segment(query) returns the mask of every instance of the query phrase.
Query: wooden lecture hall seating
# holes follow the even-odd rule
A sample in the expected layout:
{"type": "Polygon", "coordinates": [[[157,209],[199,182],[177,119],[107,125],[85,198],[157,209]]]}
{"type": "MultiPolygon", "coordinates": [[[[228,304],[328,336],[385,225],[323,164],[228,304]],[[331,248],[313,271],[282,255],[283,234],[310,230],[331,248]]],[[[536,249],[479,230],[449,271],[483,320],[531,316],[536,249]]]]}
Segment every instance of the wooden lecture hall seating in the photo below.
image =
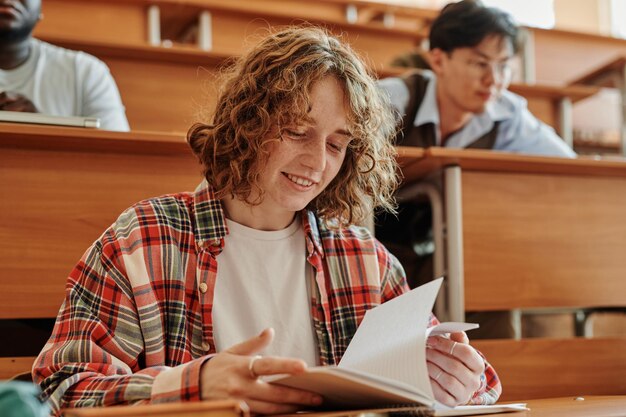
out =
{"type": "MultiPolygon", "coordinates": [[[[401,164],[407,183],[420,179],[441,184],[447,240],[444,247],[448,285],[446,319],[463,320],[463,311],[486,311],[520,309],[548,311],[553,308],[562,310],[592,307],[626,307],[626,281],[624,277],[626,266],[623,250],[626,246],[626,223],[620,221],[626,202],[626,161],[601,161],[590,159],[565,159],[518,155],[489,151],[431,148],[418,153],[409,148],[401,148],[401,164]]],[[[495,366],[504,382],[503,400],[513,400],[585,394],[617,394],[626,392],[626,336],[614,338],[531,339],[475,341],[474,343],[495,366]]]]}
{"type": "MultiPolygon", "coordinates": [[[[35,36],[55,44],[92,53],[107,63],[120,89],[133,132],[121,133],[70,128],[0,124],[0,320],[54,319],[61,303],[67,274],[86,249],[123,210],[138,200],[171,192],[193,190],[201,179],[200,168],[185,144],[184,131],[211,110],[217,97],[220,70],[272,27],[303,22],[318,23],[343,36],[364,56],[380,77],[402,73],[388,65],[394,57],[419,47],[437,11],[348,0],[323,0],[312,2],[293,0],[46,0],[43,4],[45,18],[37,27],[35,36]]],[[[626,203],[626,162],[620,160],[558,159],[469,150],[399,148],[399,159],[406,182],[432,184],[441,199],[447,236],[441,249],[447,280],[444,319],[463,319],[465,311],[574,309],[626,307],[626,256],[626,225],[623,214],[626,203]]],[[[505,384],[503,399],[514,400],[560,396],[626,394],[626,336],[611,338],[488,340],[474,342],[497,368],[505,384]]],[[[556,30],[529,29],[533,56],[533,76],[537,84],[514,83],[511,90],[527,98],[531,111],[571,142],[571,104],[597,93],[598,86],[568,84],[625,51],[626,41],[556,30]]],[[[34,357],[17,355],[0,358],[0,380],[29,369],[34,357]]]]}
{"type": "MultiPolygon", "coordinates": [[[[139,200],[163,194],[194,189],[201,179],[200,167],[190,152],[182,136],[156,133],[123,133],[71,128],[0,124],[0,210],[3,214],[0,221],[0,319],[54,318],[63,300],[64,284],[71,269],[89,246],[125,209],[139,200]]],[[[24,365],[23,360],[0,359],[0,378],[9,376],[20,365],[24,365]],[[8,370],[4,369],[3,362],[7,364],[8,370]]]]}

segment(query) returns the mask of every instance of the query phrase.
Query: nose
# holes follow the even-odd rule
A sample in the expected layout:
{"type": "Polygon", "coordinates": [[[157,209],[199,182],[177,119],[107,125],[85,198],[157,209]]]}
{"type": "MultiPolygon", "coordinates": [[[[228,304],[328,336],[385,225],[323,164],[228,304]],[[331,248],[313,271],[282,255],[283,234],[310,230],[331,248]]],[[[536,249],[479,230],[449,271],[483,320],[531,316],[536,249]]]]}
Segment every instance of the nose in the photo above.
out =
{"type": "Polygon", "coordinates": [[[487,76],[489,84],[490,86],[495,84],[498,89],[503,89],[507,88],[511,78],[511,69],[507,66],[500,66],[494,63],[495,64],[490,65],[487,76]]]}
{"type": "Polygon", "coordinates": [[[308,168],[316,172],[320,172],[324,171],[326,163],[326,141],[322,138],[316,138],[308,142],[305,148],[305,154],[303,160],[303,164],[308,168]]]}
{"type": "Polygon", "coordinates": [[[501,78],[499,73],[494,66],[495,65],[488,65],[488,67],[485,71],[485,75],[483,78],[484,83],[488,86],[491,86],[495,84],[499,84],[499,79],[501,78]]]}

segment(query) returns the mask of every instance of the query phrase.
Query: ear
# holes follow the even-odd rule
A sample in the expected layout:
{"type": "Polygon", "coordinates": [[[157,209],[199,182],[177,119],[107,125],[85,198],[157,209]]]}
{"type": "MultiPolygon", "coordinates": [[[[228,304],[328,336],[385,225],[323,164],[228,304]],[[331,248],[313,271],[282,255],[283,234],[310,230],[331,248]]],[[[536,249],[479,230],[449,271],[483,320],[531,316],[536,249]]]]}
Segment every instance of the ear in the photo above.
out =
{"type": "Polygon", "coordinates": [[[447,56],[445,52],[438,48],[434,48],[436,49],[429,50],[427,54],[428,61],[430,66],[432,70],[436,75],[440,76],[443,70],[444,61],[447,56]]]}

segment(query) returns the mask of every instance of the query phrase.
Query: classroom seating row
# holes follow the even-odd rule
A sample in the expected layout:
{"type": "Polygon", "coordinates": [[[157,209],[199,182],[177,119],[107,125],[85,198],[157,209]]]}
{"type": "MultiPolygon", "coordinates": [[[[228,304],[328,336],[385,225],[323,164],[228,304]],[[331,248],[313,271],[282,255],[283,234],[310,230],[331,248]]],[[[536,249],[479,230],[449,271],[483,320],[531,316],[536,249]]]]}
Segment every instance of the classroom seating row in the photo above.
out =
{"type": "MultiPolygon", "coordinates": [[[[337,33],[342,34],[371,61],[376,70],[384,69],[396,57],[419,47],[427,36],[430,24],[438,14],[437,10],[394,5],[358,0],[322,0],[314,2],[305,2],[294,0],[235,0],[227,2],[216,0],[94,0],[87,2],[76,0],[48,0],[42,5],[45,18],[37,27],[34,35],[67,40],[79,40],[123,46],[161,46],[164,40],[173,41],[174,45],[194,40],[195,48],[223,55],[238,55],[252,42],[247,40],[263,35],[270,27],[307,22],[325,26],[337,33]],[[199,28],[203,11],[209,12],[208,28],[199,28]],[[202,34],[210,39],[198,41],[202,34]]],[[[523,80],[527,83],[565,85],[608,61],[626,53],[626,40],[600,35],[555,29],[529,28],[525,29],[528,35],[523,55],[526,61],[523,80]]]]}
{"type": "MultiPolygon", "coordinates": [[[[233,56],[198,51],[188,47],[157,48],[149,46],[123,46],[96,42],[70,41],[52,38],[43,39],[68,48],[83,50],[97,56],[107,63],[119,87],[132,130],[166,132],[185,132],[194,121],[208,121],[219,92],[219,75],[233,56]]],[[[547,124],[553,126],[571,145],[572,141],[572,104],[598,92],[597,87],[575,85],[564,87],[518,84],[513,84],[510,90],[527,98],[530,111],[547,124]]],[[[379,72],[377,76],[384,77],[401,75],[405,69],[388,68],[379,72]]]]}
{"type": "Polygon", "coordinates": [[[357,49],[363,51],[374,66],[380,68],[396,56],[419,45],[427,32],[429,24],[438,13],[433,11],[359,1],[327,0],[308,2],[293,0],[236,0],[227,2],[216,0],[118,0],[114,1],[94,0],[87,2],[76,0],[49,0],[43,3],[44,20],[36,27],[35,36],[63,38],[70,40],[79,39],[125,46],[162,46],[188,44],[200,50],[229,55],[240,55],[246,46],[275,27],[301,23],[321,25],[351,42],[357,49]]]}
{"type": "MultiPolygon", "coordinates": [[[[156,2],[150,0],[82,1],[74,0],[49,0],[43,4],[45,18],[36,29],[35,35],[63,46],[71,46],[91,52],[105,60],[110,65],[122,91],[123,98],[128,108],[131,128],[139,130],[185,131],[190,122],[211,109],[215,95],[214,82],[202,82],[216,73],[216,64],[231,56],[237,56],[271,29],[284,25],[305,22],[325,26],[351,43],[370,63],[379,74],[394,71],[389,65],[395,57],[418,49],[427,35],[429,25],[437,14],[436,10],[396,6],[364,1],[326,0],[313,4],[309,2],[269,0],[221,2],[214,0],[169,0],[156,2]],[[185,100],[174,112],[167,112],[157,119],[149,107],[162,105],[154,96],[185,100]],[[138,65],[135,51],[141,56],[145,65],[138,65]],[[194,66],[189,61],[193,56],[199,65],[194,66]],[[132,74],[141,73],[139,82],[132,74]],[[123,27],[123,30],[110,30],[111,27],[123,27]],[[191,65],[182,65],[175,57],[191,65]],[[154,59],[146,61],[146,54],[154,59]]],[[[609,37],[558,30],[527,28],[528,35],[523,54],[521,81],[511,89],[529,98],[531,110],[542,120],[555,128],[569,145],[575,144],[571,105],[595,94],[599,89],[572,86],[581,76],[619,54],[626,54],[626,41],[609,37]]],[[[576,143],[581,152],[616,152],[612,147],[598,147],[581,140],[576,143]]],[[[607,104],[601,100],[595,107],[607,104]]]]}
{"type": "MultiPolygon", "coordinates": [[[[466,150],[399,148],[399,160],[406,181],[439,181],[445,210],[447,301],[442,318],[462,319],[464,310],[485,311],[520,308],[624,306],[626,260],[620,252],[626,245],[626,227],[620,220],[626,194],[626,161],[567,160],[466,150]]],[[[80,256],[121,211],[140,199],[162,194],[194,189],[201,179],[200,168],[180,135],[148,133],[121,133],[69,128],[2,124],[0,128],[0,213],[0,319],[53,318],[59,308],[67,275],[80,256]]],[[[476,342],[497,368],[506,384],[504,400],[558,395],[609,394],[626,391],[626,336],[606,339],[522,340],[496,340],[476,342]],[[580,377],[592,369],[592,377],[580,377]]],[[[0,359],[0,372],[13,372],[31,359],[0,359]]]]}

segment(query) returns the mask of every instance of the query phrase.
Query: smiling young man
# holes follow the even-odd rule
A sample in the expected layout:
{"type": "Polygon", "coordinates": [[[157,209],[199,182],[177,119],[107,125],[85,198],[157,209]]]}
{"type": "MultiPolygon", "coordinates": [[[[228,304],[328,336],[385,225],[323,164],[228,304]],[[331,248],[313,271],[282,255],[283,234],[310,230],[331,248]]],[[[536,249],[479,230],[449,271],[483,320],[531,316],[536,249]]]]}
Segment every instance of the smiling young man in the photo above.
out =
{"type": "MultiPolygon", "coordinates": [[[[396,130],[392,108],[352,49],[317,28],[290,28],[269,36],[237,62],[225,78],[212,123],[194,125],[188,133],[189,144],[202,163],[205,179],[195,191],[148,199],[128,209],[88,250],[69,277],[65,299],[52,335],[34,366],[33,374],[57,414],[65,407],[97,406],[143,402],[193,401],[233,397],[245,400],[254,413],[287,413],[304,406],[319,405],[323,399],[313,393],[271,385],[258,376],[304,372],[307,365],[338,364],[366,311],[409,290],[399,262],[364,228],[354,225],[368,218],[374,208],[393,209],[393,192],[397,182],[392,140],[396,130]]],[[[494,403],[501,391],[496,373],[460,332],[436,339],[427,348],[428,370],[436,399],[446,404],[494,403]]]]}
{"type": "Polygon", "coordinates": [[[129,127],[118,90],[106,64],[94,57],[83,52],[69,50],[32,38],[32,31],[41,18],[41,0],[0,0],[0,110],[48,114],[59,116],[77,116],[96,117],[100,119],[100,127],[107,130],[128,131],[129,127]]]}
{"type": "MultiPolygon", "coordinates": [[[[512,77],[510,62],[517,51],[519,31],[511,16],[499,9],[486,7],[480,1],[466,0],[446,5],[432,24],[429,36],[430,49],[427,56],[431,70],[416,70],[406,76],[383,79],[378,83],[390,96],[393,104],[403,117],[403,129],[396,139],[396,145],[427,147],[433,146],[488,149],[558,157],[572,157],[576,155],[550,127],[541,122],[529,112],[525,99],[506,90],[512,77]]],[[[430,206],[417,202],[402,203],[397,217],[389,214],[380,216],[377,220],[376,236],[399,258],[405,268],[410,285],[417,286],[432,279],[432,239],[430,235],[430,206]]],[[[512,328],[508,320],[497,320],[493,327],[483,322],[480,329],[472,335],[487,334],[491,337],[512,336],[512,328]]]]}

